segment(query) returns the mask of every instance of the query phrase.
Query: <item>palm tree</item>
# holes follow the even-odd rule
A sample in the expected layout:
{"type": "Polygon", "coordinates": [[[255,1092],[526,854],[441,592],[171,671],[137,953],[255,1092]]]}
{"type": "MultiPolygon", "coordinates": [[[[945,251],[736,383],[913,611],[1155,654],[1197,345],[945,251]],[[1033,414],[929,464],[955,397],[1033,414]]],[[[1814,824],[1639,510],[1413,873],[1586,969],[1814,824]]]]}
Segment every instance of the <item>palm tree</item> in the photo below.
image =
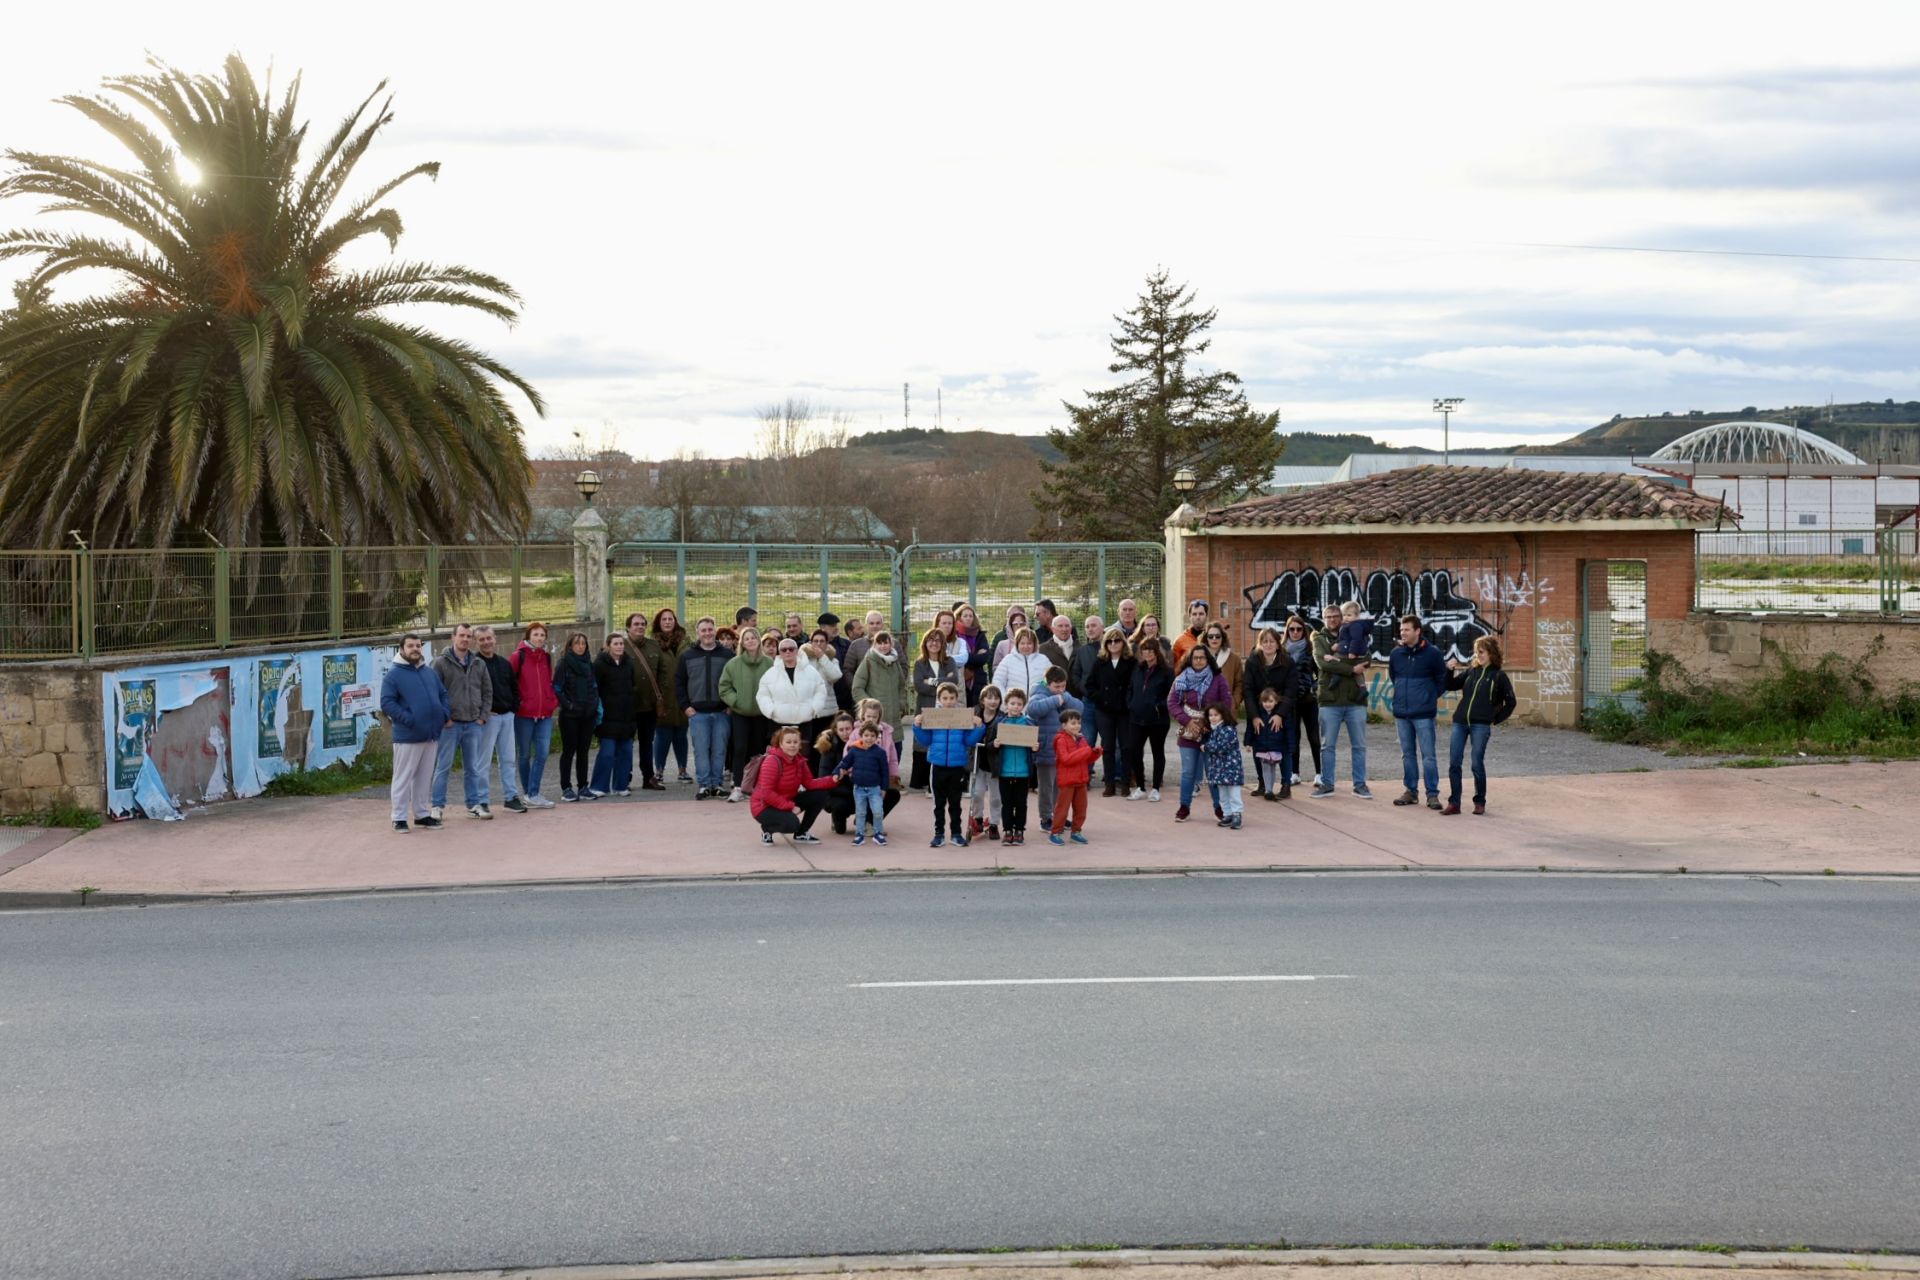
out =
{"type": "Polygon", "coordinates": [[[383,81],[302,166],[307,127],[296,118],[298,79],[275,103],[235,55],[219,80],[152,63],[155,74],[108,79],[105,93],[63,98],[132,153],[131,166],[9,150],[0,196],[43,196],[47,213],[84,215],[77,230],[36,227],[0,235],[0,257],[36,260],[0,321],[0,546],[61,546],[75,528],[95,547],[200,545],[443,544],[518,539],[528,519],[531,475],[507,386],[545,410],[527,381],[470,344],[438,334],[416,322],[422,303],[516,319],[520,297],[501,279],[464,267],[401,262],[349,265],[347,251],[369,237],[383,237],[391,253],[403,231],[399,214],[383,202],[411,179],[438,174],[437,163],[416,165],[336,211],[358,164],[392,116],[383,81]],[[52,287],[78,271],[109,283],[89,295],[59,300],[52,287]]]}

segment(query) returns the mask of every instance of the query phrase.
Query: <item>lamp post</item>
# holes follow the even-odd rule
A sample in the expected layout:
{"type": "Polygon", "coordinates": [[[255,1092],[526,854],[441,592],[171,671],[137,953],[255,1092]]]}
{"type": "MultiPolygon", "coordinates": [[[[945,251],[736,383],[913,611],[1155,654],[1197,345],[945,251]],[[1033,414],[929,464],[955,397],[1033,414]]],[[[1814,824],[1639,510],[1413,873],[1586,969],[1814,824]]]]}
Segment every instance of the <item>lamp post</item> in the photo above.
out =
{"type": "Polygon", "coordinates": [[[576,478],[576,488],[586,503],[591,506],[595,495],[602,486],[601,477],[596,470],[589,468],[581,471],[576,478]]]}
{"type": "Polygon", "coordinates": [[[1184,500],[1186,496],[1191,494],[1197,486],[1197,478],[1196,474],[1191,466],[1182,466],[1176,472],[1173,478],[1174,487],[1184,500]]]}
{"type": "Polygon", "coordinates": [[[1447,398],[1435,398],[1432,403],[1432,410],[1443,415],[1443,465],[1450,465],[1450,415],[1464,402],[1462,397],[1451,397],[1447,398]]]}

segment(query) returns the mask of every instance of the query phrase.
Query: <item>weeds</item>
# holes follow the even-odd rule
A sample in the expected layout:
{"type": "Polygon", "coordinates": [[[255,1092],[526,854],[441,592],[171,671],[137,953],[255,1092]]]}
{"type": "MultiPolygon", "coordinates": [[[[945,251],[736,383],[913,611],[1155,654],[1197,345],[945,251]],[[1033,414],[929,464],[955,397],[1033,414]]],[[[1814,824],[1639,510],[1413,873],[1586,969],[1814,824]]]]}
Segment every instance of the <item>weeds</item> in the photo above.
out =
{"type": "MultiPolygon", "coordinates": [[[[1587,729],[1602,740],[1670,747],[1670,754],[1722,752],[1743,753],[1749,760],[1801,751],[1813,755],[1866,755],[1883,758],[1920,756],[1920,690],[1909,684],[1889,693],[1878,688],[1860,665],[1829,652],[1809,667],[1775,648],[1780,666],[1746,687],[1726,688],[1693,680],[1669,655],[1649,650],[1642,706],[1636,709],[1612,700],[1587,713],[1587,729]]],[[[1736,767],[1769,767],[1764,764],[1736,762],[1736,767]]]]}
{"type": "Polygon", "coordinates": [[[271,779],[263,789],[262,794],[275,797],[337,795],[391,782],[391,752],[368,749],[351,763],[343,762],[318,770],[296,768],[271,779]]]}
{"type": "Polygon", "coordinates": [[[1724,762],[1722,767],[1741,769],[1759,769],[1780,767],[1780,762],[1772,757],[1759,757],[1751,756],[1731,759],[1724,762]]]}
{"type": "Polygon", "coordinates": [[[103,818],[99,812],[80,805],[68,796],[43,809],[0,818],[0,826],[48,828],[74,828],[83,831],[95,830],[103,824],[103,818]]]}

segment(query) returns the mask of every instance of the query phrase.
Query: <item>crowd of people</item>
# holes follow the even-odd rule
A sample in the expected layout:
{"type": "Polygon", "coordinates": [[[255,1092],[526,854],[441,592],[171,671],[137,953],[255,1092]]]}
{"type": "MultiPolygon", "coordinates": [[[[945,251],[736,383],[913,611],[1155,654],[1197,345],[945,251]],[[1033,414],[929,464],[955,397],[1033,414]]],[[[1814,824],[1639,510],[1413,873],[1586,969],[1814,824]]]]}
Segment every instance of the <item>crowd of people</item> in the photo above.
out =
{"type": "MultiPolygon", "coordinates": [[[[632,615],[598,645],[580,630],[554,648],[545,624],[531,623],[510,655],[501,653],[492,627],[461,625],[430,663],[419,636],[407,635],[380,691],[393,742],[392,821],[395,832],[440,827],[456,754],[469,815],[491,819],[491,765],[497,758],[507,811],[554,808],[544,793],[547,759],[558,728],[560,802],[589,802],[642,790],[666,791],[669,760],[695,799],[747,804],[766,844],[780,836],[810,844],[820,815],[856,843],[886,844],[885,820],[908,789],[934,799],[932,844],[1023,843],[1031,810],[1050,843],[1084,843],[1096,769],[1103,798],[1160,803],[1170,735],[1180,756],[1177,822],[1190,821],[1203,784],[1218,827],[1241,830],[1248,796],[1286,802],[1300,784],[1303,746],[1312,760],[1310,797],[1334,795],[1339,738],[1347,736],[1352,795],[1369,800],[1365,725],[1374,667],[1374,624],[1354,604],[1257,632],[1253,653],[1235,653],[1227,626],[1196,599],[1177,634],[1124,599],[1112,624],[1093,614],[1077,624],[1045,601],[1010,607],[992,635],[968,603],[940,612],[910,652],[879,611],[845,621],[823,612],[810,629],[797,612],[762,630],[755,609],[740,608],[729,625],[702,616],[688,632],[672,608],[632,615]]],[[[1386,664],[1402,755],[1404,789],[1394,803],[1460,814],[1464,766],[1471,775],[1473,813],[1486,813],[1485,756],[1492,728],[1516,707],[1497,640],[1481,637],[1467,666],[1444,658],[1415,615],[1405,616],[1386,664]],[[1449,797],[1441,803],[1436,725],[1442,693],[1459,690],[1448,753],[1449,797]]]]}

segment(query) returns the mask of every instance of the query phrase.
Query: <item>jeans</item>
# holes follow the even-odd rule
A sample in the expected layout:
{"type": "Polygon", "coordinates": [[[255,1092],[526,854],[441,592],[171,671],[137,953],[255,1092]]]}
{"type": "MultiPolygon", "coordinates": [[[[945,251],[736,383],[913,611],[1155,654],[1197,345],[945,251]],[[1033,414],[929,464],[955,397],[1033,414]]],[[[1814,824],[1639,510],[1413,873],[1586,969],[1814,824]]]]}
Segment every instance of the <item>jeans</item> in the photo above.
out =
{"type": "Polygon", "coordinates": [[[876,786],[859,786],[854,788],[854,835],[867,834],[870,825],[872,835],[884,835],[884,802],[887,788],[876,786]]]}
{"type": "Polygon", "coordinates": [[[670,748],[680,772],[685,775],[688,758],[688,730],[686,725],[673,726],[656,724],[653,736],[653,768],[656,775],[663,775],[670,748]]]}
{"type": "Polygon", "coordinates": [[[1419,792],[1418,783],[1424,780],[1426,797],[1436,799],[1439,793],[1439,777],[1436,750],[1436,719],[1430,716],[1413,719],[1396,719],[1403,762],[1403,786],[1407,792],[1419,792]]]}
{"type": "Polygon", "coordinates": [[[697,785],[703,789],[724,789],[727,782],[727,750],[730,737],[731,724],[728,712],[718,711],[691,713],[689,728],[692,743],[697,785]]]}
{"type": "Polygon", "coordinates": [[[1000,797],[999,779],[983,767],[973,773],[969,791],[968,813],[971,819],[987,821],[991,825],[996,826],[1000,824],[1002,809],[1000,797]]]}
{"type": "Polygon", "coordinates": [[[521,791],[515,747],[514,717],[507,713],[492,713],[482,727],[480,751],[481,773],[484,778],[488,775],[497,749],[500,763],[500,772],[505,800],[511,800],[519,796],[521,791]]]}
{"type": "Polygon", "coordinates": [[[553,735],[553,718],[516,717],[514,723],[514,742],[518,763],[518,772],[521,794],[528,797],[539,796],[553,735]]]}
{"type": "Polygon", "coordinates": [[[1322,771],[1318,780],[1323,787],[1333,788],[1337,771],[1337,742],[1342,727],[1346,731],[1352,755],[1351,770],[1355,789],[1365,788],[1367,779],[1366,718],[1367,708],[1363,705],[1322,705],[1319,709],[1322,771]]]}
{"type": "Polygon", "coordinates": [[[592,790],[604,793],[630,789],[632,778],[632,739],[602,736],[593,772],[592,790]]]}
{"type": "Polygon", "coordinates": [[[466,805],[470,808],[489,803],[489,757],[481,751],[485,724],[479,721],[453,723],[443,728],[439,741],[432,784],[432,801],[435,808],[444,807],[454,755],[458,750],[463,762],[463,787],[466,805]]]}
{"type": "Polygon", "coordinates": [[[1228,817],[1244,814],[1244,794],[1242,786],[1234,785],[1222,785],[1219,789],[1219,800],[1223,816],[1228,817]]]}
{"type": "Polygon", "coordinates": [[[1477,803],[1484,803],[1486,796],[1485,754],[1489,740],[1492,726],[1486,723],[1462,724],[1456,722],[1452,726],[1449,756],[1450,803],[1456,806],[1460,804],[1462,784],[1462,757],[1470,737],[1471,745],[1471,772],[1474,784],[1473,800],[1477,803]]]}
{"type": "Polygon", "coordinates": [[[1198,747],[1182,741],[1179,749],[1181,770],[1180,803],[1183,808],[1189,808],[1198,786],[1203,780],[1203,753],[1198,747]]]}

